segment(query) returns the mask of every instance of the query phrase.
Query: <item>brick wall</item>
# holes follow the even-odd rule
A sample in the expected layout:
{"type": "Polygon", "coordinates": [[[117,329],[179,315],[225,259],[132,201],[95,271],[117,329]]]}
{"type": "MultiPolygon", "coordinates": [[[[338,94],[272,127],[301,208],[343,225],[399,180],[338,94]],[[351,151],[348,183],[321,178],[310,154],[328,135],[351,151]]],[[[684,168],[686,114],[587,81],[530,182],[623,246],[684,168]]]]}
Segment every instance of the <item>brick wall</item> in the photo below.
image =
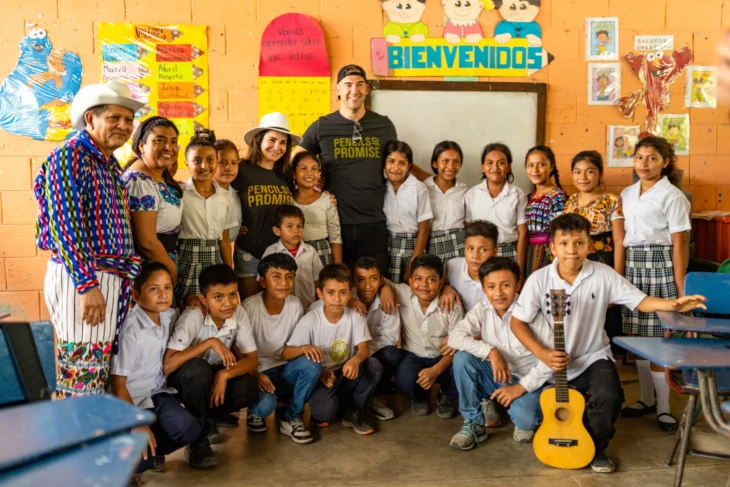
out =
{"type": "MultiPolygon", "coordinates": [[[[242,143],[242,133],[256,123],[258,42],[267,23],[282,13],[298,12],[310,15],[323,23],[332,69],[353,61],[369,69],[369,39],[380,36],[383,20],[379,0],[23,0],[5,0],[0,21],[0,79],[12,71],[18,56],[18,46],[29,23],[36,23],[46,29],[54,45],[80,53],[84,63],[84,83],[99,82],[99,66],[94,23],[100,21],[136,21],[208,24],[210,84],[210,121],[217,134],[242,143]]],[[[730,23],[730,0],[544,0],[538,20],[543,28],[544,45],[557,59],[532,79],[549,84],[547,138],[558,156],[562,180],[570,183],[569,160],[580,149],[606,150],[606,124],[628,124],[632,122],[619,116],[617,108],[588,106],[584,36],[585,16],[619,16],[621,55],[632,48],[634,34],[674,33],[676,49],[688,44],[694,50],[695,64],[714,64],[714,45],[730,23]]],[[[34,246],[35,204],[30,186],[40,161],[54,145],[0,132],[0,311],[10,311],[15,318],[32,320],[48,317],[41,293],[47,257],[34,246]]],[[[694,208],[730,210],[730,172],[723,167],[730,153],[730,121],[726,109],[683,109],[684,76],[671,85],[673,99],[667,113],[691,113],[691,155],[680,158],[679,165],[684,171],[684,183],[694,194],[694,208]]],[[[434,37],[441,34],[444,13],[437,0],[428,0],[424,19],[434,37]]],[[[609,169],[605,178],[610,190],[618,191],[630,183],[630,169],[609,169]]],[[[639,82],[624,64],[622,93],[637,88],[639,82]]],[[[497,12],[484,12],[481,20],[486,33],[491,33],[499,18],[497,12]]],[[[645,119],[645,110],[639,108],[633,122],[640,123],[645,119]]]]}

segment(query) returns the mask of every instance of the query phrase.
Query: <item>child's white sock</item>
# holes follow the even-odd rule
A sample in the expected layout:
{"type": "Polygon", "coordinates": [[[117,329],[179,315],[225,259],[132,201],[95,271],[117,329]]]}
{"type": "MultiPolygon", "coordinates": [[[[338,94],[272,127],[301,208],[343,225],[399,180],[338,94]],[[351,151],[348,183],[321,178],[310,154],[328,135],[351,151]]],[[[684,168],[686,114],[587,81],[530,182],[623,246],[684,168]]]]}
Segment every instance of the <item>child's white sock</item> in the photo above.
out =
{"type": "MultiPolygon", "coordinates": [[[[665,376],[665,372],[658,372],[652,371],[651,374],[656,392],[657,404],[657,415],[664,413],[671,415],[669,400],[670,389],[665,376]]],[[[676,423],[675,419],[669,416],[663,416],[658,420],[668,423],[676,423]]]]}
{"type": "MultiPolygon", "coordinates": [[[[647,408],[655,404],[654,393],[654,384],[649,360],[636,360],[637,369],[639,378],[640,392],[640,401],[644,403],[647,408]]],[[[645,407],[635,402],[631,407],[635,409],[640,409],[645,407]]]]}

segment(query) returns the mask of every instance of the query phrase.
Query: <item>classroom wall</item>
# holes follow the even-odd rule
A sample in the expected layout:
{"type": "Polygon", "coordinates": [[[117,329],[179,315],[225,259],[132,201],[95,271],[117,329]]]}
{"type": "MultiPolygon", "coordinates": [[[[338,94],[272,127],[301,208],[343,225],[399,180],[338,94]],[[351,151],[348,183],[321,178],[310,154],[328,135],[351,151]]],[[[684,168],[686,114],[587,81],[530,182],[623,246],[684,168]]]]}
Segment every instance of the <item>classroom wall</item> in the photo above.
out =
{"type": "MultiPolygon", "coordinates": [[[[47,30],[54,45],[79,53],[84,61],[84,84],[99,82],[99,55],[96,48],[95,21],[135,21],[206,24],[209,28],[210,121],[217,134],[241,142],[243,132],[257,122],[257,68],[260,36],[268,22],[285,12],[307,13],[321,22],[326,36],[333,74],[345,63],[357,63],[369,70],[369,39],[380,36],[384,18],[377,0],[4,0],[0,26],[0,79],[4,79],[17,62],[19,41],[25,36],[26,25],[36,23],[47,30]]],[[[694,64],[712,64],[715,60],[714,45],[730,24],[730,0],[544,0],[538,20],[542,27],[544,47],[556,57],[553,63],[530,79],[549,84],[547,123],[548,142],[558,156],[562,181],[570,183],[570,157],[582,149],[606,150],[606,124],[628,124],[615,107],[587,106],[587,63],[584,59],[584,28],[586,16],[618,16],[620,20],[620,54],[631,51],[634,34],[674,33],[676,49],[688,44],[694,51],[694,64]]],[[[55,144],[6,134],[0,130],[0,311],[11,311],[13,318],[35,320],[48,317],[41,290],[48,256],[35,247],[34,228],[37,211],[31,184],[39,165],[55,144]]],[[[725,109],[683,109],[684,75],[671,86],[673,100],[666,113],[691,113],[691,155],[679,158],[679,165],[684,171],[684,185],[694,193],[694,210],[730,210],[730,172],[723,167],[730,154],[730,120],[725,109]]],[[[428,0],[425,20],[433,37],[441,34],[444,22],[443,10],[437,0],[428,0]]],[[[610,189],[617,192],[631,182],[630,169],[608,169],[605,180],[610,189]]],[[[624,63],[622,94],[639,87],[638,80],[624,63]]],[[[488,36],[500,18],[498,12],[483,12],[480,20],[488,36]]],[[[645,109],[639,108],[633,121],[640,124],[645,118],[645,109]]],[[[334,92],[331,107],[337,108],[334,92]]],[[[527,81],[523,78],[506,81],[527,81]]]]}

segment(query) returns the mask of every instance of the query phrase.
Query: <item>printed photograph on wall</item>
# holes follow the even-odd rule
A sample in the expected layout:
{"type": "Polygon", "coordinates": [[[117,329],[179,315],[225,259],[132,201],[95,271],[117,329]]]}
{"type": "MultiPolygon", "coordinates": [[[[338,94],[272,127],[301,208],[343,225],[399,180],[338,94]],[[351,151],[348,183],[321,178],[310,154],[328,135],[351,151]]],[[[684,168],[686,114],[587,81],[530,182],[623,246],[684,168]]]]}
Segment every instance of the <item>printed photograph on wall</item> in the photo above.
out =
{"type": "Polygon", "coordinates": [[[607,150],[608,167],[633,167],[633,158],[640,131],[640,125],[622,126],[608,125],[607,150]]]}
{"type": "Polygon", "coordinates": [[[660,135],[666,139],[673,147],[677,155],[689,155],[690,143],[690,121],[689,114],[659,114],[659,121],[660,135]]]}
{"type": "Polygon", "coordinates": [[[585,42],[586,48],[586,61],[619,60],[618,49],[618,17],[607,18],[586,18],[586,38],[585,42]]]}
{"type": "Polygon", "coordinates": [[[712,66],[688,66],[686,78],[685,97],[685,107],[704,108],[716,108],[717,104],[716,95],[716,68],[712,66]]]}
{"type": "Polygon", "coordinates": [[[596,63],[588,65],[588,105],[617,105],[620,98],[620,88],[621,84],[619,63],[596,63]]]}

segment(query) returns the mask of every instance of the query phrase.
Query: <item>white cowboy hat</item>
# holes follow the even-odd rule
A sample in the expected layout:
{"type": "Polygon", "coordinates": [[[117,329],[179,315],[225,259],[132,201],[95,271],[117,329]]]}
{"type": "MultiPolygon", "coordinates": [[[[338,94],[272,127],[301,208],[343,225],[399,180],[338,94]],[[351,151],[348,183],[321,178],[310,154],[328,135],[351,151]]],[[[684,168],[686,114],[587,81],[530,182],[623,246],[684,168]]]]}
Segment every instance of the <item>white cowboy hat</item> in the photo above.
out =
{"type": "Polygon", "coordinates": [[[275,112],[266,114],[261,118],[259,126],[248,130],[244,135],[244,140],[246,144],[250,144],[254,137],[259,133],[264,131],[273,130],[290,135],[292,139],[291,146],[298,145],[303,138],[289,131],[289,125],[287,116],[284,113],[275,112]]]}
{"type": "Polygon", "coordinates": [[[145,103],[133,99],[130,94],[127,84],[114,80],[104,84],[96,84],[88,85],[80,89],[72,101],[70,115],[74,127],[80,130],[84,128],[85,124],[84,116],[87,111],[95,106],[104,105],[118,105],[129,109],[136,113],[145,103]]]}

